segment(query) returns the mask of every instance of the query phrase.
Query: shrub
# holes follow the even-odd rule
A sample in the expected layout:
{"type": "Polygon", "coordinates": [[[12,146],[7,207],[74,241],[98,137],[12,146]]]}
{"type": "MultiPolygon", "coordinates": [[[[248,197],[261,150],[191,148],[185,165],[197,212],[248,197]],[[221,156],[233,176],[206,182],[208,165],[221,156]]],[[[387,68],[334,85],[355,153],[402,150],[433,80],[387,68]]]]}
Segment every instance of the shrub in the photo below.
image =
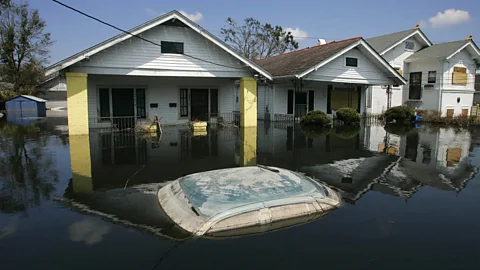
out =
{"type": "Polygon", "coordinates": [[[323,126],[330,123],[331,122],[331,118],[325,113],[321,111],[315,110],[316,111],[311,111],[301,118],[301,124],[308,125],[316,125],[323,126]]]}
{"type": "Polygon", "coordinates": [[[335,130],[333,134],[337,137],[344,139],[349,139],[353,138],[359,134],[361,130],[361,127],[358,125],[343,125],[335,128],[335,130]]]}
{"type": "Polygon", "coordinates": [[[403,135],[409,135],[418,132],[418,130],[412,125],[411,124],[407,125],[394,123],[387,123],[384,128],[386,132],[393,134],[402,136],[403,135]]]}
{"type": "Polygon", "coordinates": [[[340,108],[340,109],[336,111],[337,118],[345,123],[356,123],[360,122],[361,117],[359,113],[354,109],[352,108],[340,108]]]}
{"type": "Polygon", "coordinates": [[[404,122],[405,120],[409,121],[410,120],[414,117],[414,110],[411,108],[407,106],[397,106],[389,109],[385,112],[385,117],[387,122],[393,121],[394,120],[397,122],[404,122]]]}
{"type": "Polygon", "coordinates": [[[323,138],[331,132],[331,128],[329,127],[317,127],[313,125],[302,125],[301,130],[302,128],[302,131],[308,138],[313,139],[321,139],[323,138]]]}

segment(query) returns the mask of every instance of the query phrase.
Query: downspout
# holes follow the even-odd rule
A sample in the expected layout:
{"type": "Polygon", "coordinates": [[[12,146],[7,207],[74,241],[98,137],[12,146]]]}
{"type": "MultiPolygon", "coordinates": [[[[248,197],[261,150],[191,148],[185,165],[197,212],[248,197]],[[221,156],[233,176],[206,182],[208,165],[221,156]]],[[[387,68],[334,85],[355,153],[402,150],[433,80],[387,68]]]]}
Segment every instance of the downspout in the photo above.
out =
{"type": "Polygon", "coordinates": [[[442,93],[445,83],[445,74],[444,72],[445,68],[445,64],[449,65],[449,61],[447,59],[446,61],[442,61],[441,68],[442,66],[441,71],[442,71],[441,74],[442,77],[438,93],[439,94],[438,103],[438,110],[441,114],[442,117],[443,115],[443,113],[441,109],[442,107],[442,93]]]}

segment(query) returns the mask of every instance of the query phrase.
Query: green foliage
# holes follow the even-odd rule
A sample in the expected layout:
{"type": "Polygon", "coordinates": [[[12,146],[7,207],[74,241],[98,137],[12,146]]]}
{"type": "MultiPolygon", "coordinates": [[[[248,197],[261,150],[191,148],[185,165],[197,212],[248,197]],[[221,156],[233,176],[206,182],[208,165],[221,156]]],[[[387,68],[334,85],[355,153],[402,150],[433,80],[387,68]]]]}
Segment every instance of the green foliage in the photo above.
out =
{"type": "Polygon", "coordinates": [[[407,106],[397,106],[389,109],[385,112],[385,117],[387,122],[393,121],[394,120],[398,122],[410,121],[413,116],[414,118],[414,110],[411,108],[407,106]]]}
{"type": "Polygon", "coordinates": [[[418,130],[414,128],[412,124],[409,123],[408,125],[396,123],[387,123],[384,128],[386,132],[397,135],[401,136],[404,135],[409,135],[418,132],[418,130]]]}
{"type": "Polygon", "coordinates": [[[315,110],[316,111],[311,111],[301,118],[301,124],[306,125],[312,125],[323,126],[330,123],[331,122],[331,118],[325,113],[321,111],[315,110]]]}
{"type": "Polygon", "coordinates": [[[337,137],[344,139],[349,139],[353,138],[359,134],[361,130],[361,127],[358,125],[342,125],[335,128],[333,134],[334,135],[337,137]]]}
{"type": "Polygon", "coordinates": [[[359,113],[355,109],[351,108],[340,108],[340,109],[336,111],[336,114],[337,118],[345,123],[349,124],[350,123],[356,123],[360,122],[361,117],[359,113]]]}
{"type": "Polygon", "coordinates": [[[433,110],[418,110],[416,113],[422,116],[422,121],[425,123],[447,126],[453,126],[464,127],[480,125],[480,118],[476,116],[464,116],[460,115],[451,118],[443,117],[439,111],[433,110]]]}
{"type": "Polygon", "coordinates": [[[226,28],[222,28],[221,31],[224,41],[228,43],[232,48],[242,55],[251,60],[263,58],[283,53],[288,50],[298,49],[298,42],[295,41],[291,32],[287,32],[280,26],[272,26],[270,23],[262,24],[257,20],[253,18],[246,18],[243,25],[239,25],[236,21],[231,18],[228,18],[226,28]]]}
{"type": "Polygon", "coordinates": [[[325,127],[321,126],[321,127],[309,125],[302,125],[301,128],[303,133],[308,137],[312,139],[321,139],[330,134],[331,130],[331,128],[329,127],[325,127]]]}
{"type": "Polygon", "coordinates": [[[17,92],[24,91],[32,91],[44,77],[44,71],[42,65],[46,63],[48,59],[48,49],[52,43],[49,33],[45,33],[46,28],[46,24],[44,20],[40,18],[38,10],[30,10],[28,3],[17,4],[13,3],[2,6],[2,11],[0,19],[0,59],[1,63],[0,68],[0,76],[3,82],[12,84],[12,89],[17,92]]]}

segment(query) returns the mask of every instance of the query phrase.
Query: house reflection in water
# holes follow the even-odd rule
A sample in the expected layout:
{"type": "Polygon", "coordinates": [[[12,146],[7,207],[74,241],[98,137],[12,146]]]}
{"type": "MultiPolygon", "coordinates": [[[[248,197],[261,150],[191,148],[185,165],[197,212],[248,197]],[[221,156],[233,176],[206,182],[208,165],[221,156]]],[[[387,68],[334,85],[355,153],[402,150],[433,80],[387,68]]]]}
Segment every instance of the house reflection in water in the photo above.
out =
{"type": "Polygon", "coordinates": [[[299,125],[284,123],[261,123],[255,129],[213,128],[201,136],[195,136],[187,128],[166,127],[162,136],[141,135],[133,133],[92,133],[88,136],[70,136],[70,146],[73,177],[65,196],[80,204],[76,209],[82,212],[91,209],[115,222],[119,222],[158,234],[179,238],[184,235],[172,224],[167,221],[156,203],[156,191],[167,182],[188,174],[217,169],[260,164],[275,166],[306,173],[338,190],[346,202],[353,204],[368,192],[377,192],[407,200],[425,186],[459,193],[477,170],[469,164],[469,152],[471,137],[469,130],[455,131],[451,129],[421,127],[401,131],[385,129],[381,126],[370,125],[354,128],[339,128],[312,131],[302,130],[299,125]]]}

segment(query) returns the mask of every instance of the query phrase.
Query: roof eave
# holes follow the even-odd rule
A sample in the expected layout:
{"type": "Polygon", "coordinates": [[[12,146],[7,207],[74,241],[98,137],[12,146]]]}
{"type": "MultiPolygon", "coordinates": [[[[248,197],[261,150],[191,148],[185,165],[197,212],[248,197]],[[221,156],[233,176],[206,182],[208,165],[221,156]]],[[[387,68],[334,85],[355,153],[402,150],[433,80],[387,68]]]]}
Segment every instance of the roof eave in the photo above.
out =
{"type": "MultiPolygon", "coordinates": [[[[448,60],[450,59],[458,53],[464,49],[469,46],[472,46],[473,49],[477,55],[476,57],[473,57],[474,60],[480,57],[480,51],[479,49],[474,42],[470,40],[470,41],[467,42],[447,57],[446,56],[446,60],[448,60]]],[[[478,61],[477,59],[476,61],[478,61]]]]}
{"type": "Polygon", "coordinates": [[[417,34],[421,37],[428,46],[428,47],[432,46],[432,43],[420,29],[417,29],[417,30],[413,32],[405,37],[396,42],[392,45],[378,54],[383,55],[397,46],[408,39],[417,34]]]}
{"type": "MultiPolygon", "coordinates": [[[[227,52],[266,78],[272,81],[272,76],[266,71],[250,60],[238,54],[225,43],[197,24],[193,22],[179,12],[174,10],[138,26],[128,31],[134,35],[137,35],[161,24],[173,18],[179,19],[183,23],[227,52]]],[[[81,52],[59,62],[51,66],[46,69],[45,75],[48,76],[55,72],[57,72],[105,49],[115,45],[127,39],[132,37],[132,35],[126,33],[122,33],[81,52]]]]}

